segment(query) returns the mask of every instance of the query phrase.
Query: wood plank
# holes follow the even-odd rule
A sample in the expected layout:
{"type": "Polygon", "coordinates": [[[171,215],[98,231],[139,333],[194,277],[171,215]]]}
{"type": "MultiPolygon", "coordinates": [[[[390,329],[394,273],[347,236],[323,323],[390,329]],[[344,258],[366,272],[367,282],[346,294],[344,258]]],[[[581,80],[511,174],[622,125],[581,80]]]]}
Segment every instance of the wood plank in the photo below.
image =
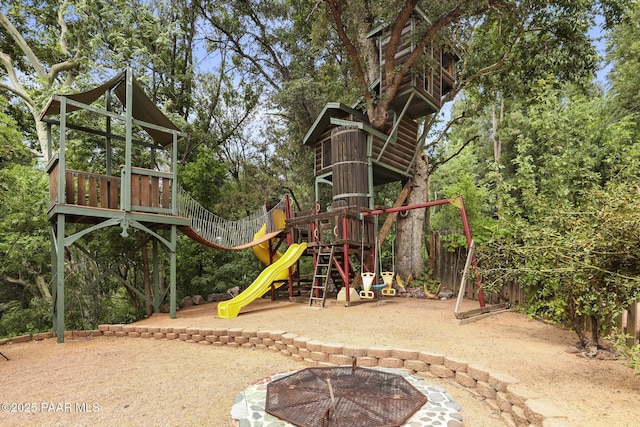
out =
{"type": "MultiPolygon", "coordinates": [[[[393,212],[388,214],[386,219],[380,230],[378,240],[379,242],[383,242],[394,223],[399,212],[393,212]]],[[[393,206],[395,208],[399,207],[403,205],[407,198],[412,184],[412,180],[408,180],[403,187],[400,193],[393,206]]],[[[380,248],[381,243],[379,243],[380,248]]]]}
{"type": "Polygon", "coordinates": [[[97,191],[97,180],[96,176],[90,174],[89,179],[89,205],[92,207],[98,207],[97,202],[98,198],[97,191]]]}
{"type": "Polygon", "coordinates": [[[168,209],[172,206],[170,206],[171,194],[171,186],[172,180],[168,179],[163,179],[162,182],[162,207],[168,209]]]}
{"type": "Polygon", "coordinates": [[[152,207],[159,207],[160,195],[159,191],[160,187],[160,182],[158,177],[153,176],[152,178],[151,176],[151,186],[150,203],[152,207]]]}
{"type": "Polygon", "coordinates": [[[140,201],[139,205],[141,206],[150,207],[150,184],[148,176],[140,176],[140,201]]]}
{"type": "Polygon", "coordinates": [[[629,336],[627,343],[628,346],[633,346],[637,344],[640,337],[640,320],[639,316],[640,304],[638,303],[632,303],[627,310],[627,333],[629,336]]]}
{"type": "Polygon", "coordinates": [[[66,203],[69,204],[75,204],[75,199],[74,180],[74,176],[73,172],[67,171],[66,172],[66,183],[65,181],[66,189],[66,203]]]}
{"type": "Polygon", "coordinates": [[[56,162],[54,167],[52,169],[49,174],[49,178],[50,188],[49,186],[50,201],[53,201],[57,199],[58,195],[58,162],[56,162]]]}
{"type": "Polygon", "coordinates": [[[78,183],[77,195],[78,193],[77,200],[77,204],[82,206],[86,205],[86,175],[84,174],[78,174],[78,183]]]}
{"type": "Polygon", "coordinates": [[[112,209],[116,209],[118,208],[119,200],[119,190],[118,186],[119,184],[119,180],[115,177],[110,179],[110,200],[109,207],[112,209]]]}
{"type": "Polygon", "coordinates": [[[141,205],[140,198],[140,175],[136,174],[132,174],[131,177],[131,205],[141,205]]]}
{"type": "Polygon", "coordinates": [[[108,180],[106,176],[100,176],[100,207],[103,208],[108,208],[109,191],[108,190],[108,180]]]}
{"type": "Polygon", "coordinates": [[[508,308],[506,303],[497,304],[493,305],[470,310],[463,312],[459,312],[455,313],[456,319],[465,319],[479,315],[488,313],[500,310],[504,310],[508,308]]]}

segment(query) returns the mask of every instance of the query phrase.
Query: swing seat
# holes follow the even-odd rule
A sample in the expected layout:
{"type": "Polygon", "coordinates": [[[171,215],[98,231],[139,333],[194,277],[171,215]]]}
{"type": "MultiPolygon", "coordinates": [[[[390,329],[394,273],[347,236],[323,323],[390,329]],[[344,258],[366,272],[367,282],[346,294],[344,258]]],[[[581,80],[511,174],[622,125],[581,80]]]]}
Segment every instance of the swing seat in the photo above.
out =
{"type": "Polygon", "coordinates": [[[362,279],[363,289],[366,291],[370,291],[373,283],[375,279],[375,273],[371,272],[364,272],[360,274],[362,279]]]}
{"type": "Polygon", "coordinates": [[[363,286],[363,290],[359,293],[361,298],[366,299],[374,299],[374,293],[371,289],[375,278],[375,273],[371,272],[362,272],[361,275],[363,286]]]}
{"type": "Polygon", "coordinates": [[[392,283],[393,279],[395,273],[386,271],[387,272],[381,272],[381,276],[386,286],[383,288],[381,292],[383,296],[395,296],[396,294],[396,290],[392,287],[392,283]]]}
{"type": "Polygon", "coordinates": [[[396,294],[396,290],[392,288],[386,287],[381,291],[381,292],[383,296],[395,296],[396,294]]]}
{"type": "Polygon", "coordinates": [[[363,299],[373,299],[374,297],[374,292],[369,290],[370,291],[368,291],[363,290],[359,292],[360,297],[363,299]]]}

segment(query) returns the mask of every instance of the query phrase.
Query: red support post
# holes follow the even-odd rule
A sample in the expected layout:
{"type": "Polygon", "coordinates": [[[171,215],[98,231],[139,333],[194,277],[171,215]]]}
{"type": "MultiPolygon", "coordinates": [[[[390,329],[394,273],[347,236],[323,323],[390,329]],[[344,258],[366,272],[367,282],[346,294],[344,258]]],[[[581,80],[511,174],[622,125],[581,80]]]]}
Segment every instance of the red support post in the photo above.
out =
{"type": "Polygon", "coordinates": [[[344,240],[343,247],[343,280],[345,284],[345,293],[346,305],[349,306],[350,304],[350,296],[349,263],[349,254],[348,250],[349,248],[348,237],[347,218],[346,214],[342,217],[343,239],[344,240]]]}
{"type": "MultiPolygon", "coordinates": [[[[463,224],[465,236],[469,250],[471,249],[472,238],[465,207],[463,197],[460,195],[458,198],[460,205],[460,210],[463,224]]],[[[478,300],[481,307],[485,307],[485,303],[484,294],[481,285],[480,276],[476,274],[476,287],[478,290],[478,300]]],[[[477,272],[477,262],[474,254],[472,260],[472,265],[475,274],[477,272]]]]}

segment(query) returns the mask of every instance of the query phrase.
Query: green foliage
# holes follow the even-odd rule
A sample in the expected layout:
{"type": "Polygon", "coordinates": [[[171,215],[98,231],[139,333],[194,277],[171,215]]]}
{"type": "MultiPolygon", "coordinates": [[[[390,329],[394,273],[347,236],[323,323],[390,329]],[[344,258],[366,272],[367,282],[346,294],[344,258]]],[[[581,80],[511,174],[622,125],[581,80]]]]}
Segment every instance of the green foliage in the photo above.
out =
{"type": "Polygon", "coordinates": [[[200,294],[206,298],[208,294],[216,292],[224,292],[231,287],[238,286],[245,288],[257,277],[264,267],[257,259],[251,250],[237,251],[224,251],[208,248],[184,238],[180,240],[180,250],[178,254],[178,293],[180,297],[200,294]]]}
{"type": "Polygon", "coordinates": [[[544,218],[539,219],[539,223],[511,222],[511,237],[496,239],[489,245],[478,248],[479,265],[482,269],[484,286],[498,285],[514,279],[527,287],[528,313],[562,322],[573,322],[579,318],[594,317],[604,330],[612,325],[612,319],[630,304],[640,298],[640,269],[636,266],[640,258],[640,251],[636,248],[637,236],[636,228],[640,221],[638,214],[640,199],[635,187],[611,186],[604,190],[595,190],[591,192],[592,199],[578,210],[568,205],[546,205],[544,218]]]}
{"type": "Polygon", "coordinates": [[[10,301],[6,303],[0,303],[0,337],[12,337],[27,334],[49,331],[51,327],[52,316],[49,302],[41,298],[33,298],[26,309],[19,301],[10,301]]]}
{"type": "Polygon", "coordinates": [[[626,362],[628,366],[634,370],[636,377],[640,378],[640,344],[630,345],[628,343],[635,338],[627,334],[622,333],[619,329],[614,328],[611,333],[606,338],[611,342],[615,349],[626,362]]]}
{"type": "Polygon", "coordinates": [[[8,114],[8,100],[0,94],[0,170],[5,168],[12,164],[18,164],[27,165],[32,163],[34,156],[30,153],[21,140],[21,136],[17,129],[17,121],[8,114]]]}
{"type": "MultiPolygon", "coordinates": [[[[596,329],[592,342],[597,342],[598,334],[611,326],[612,319],[631,302],[640,298],[640,272],[635,267],[639,254],[632,242],[637,242],[638,176],[639,153],[636,102],[629,98],[637,79],[634,44],[637,39],[637,7],[631,8],[626,20],[619,21],[628,2],[602,2],[608,28],[620,21],[613,34],[612,92],[605,94],[587,81],[595,65],[593,51],[581,38],[592,19],[585,11],[597,4],[558,4],[537,11],[535,2],[530,3],[532,23],[541,30],[528,33],[513,43],[513,60],[508,63],[513,72],[479,78],[478,85],[468,89],[458,108],[480,112],[478,116],[451,131],[449,154],[468,140],[467,152],[435,171],[434,188],[440,193],[465,173],[471,174],[473,182],[485,189],[488,206],[483,212],[500,219],[488,225],[490,239],[476,249],[485,289],[489,291],[513,280],[526,287],[528,314],[572,324],[584,344],[589,341],[581,330],[588,317],[596,329]],[[554,49],[560,39],[572,46],[568,49],[554,49]],[[547,47],[541,51],[536,46],[541,42],[547,47]]],[[[505,42],[496,36],[506,28],[493,26],[496,21],[488,19],[483,22],[485,33],[479,35],[477,46],[488,59],[505,42]]],[[[436,155],[445,159],[448,154],[446,147],[436,155]]],[[[506,19],[502,24],[519,25],[506,19]]]]}
{"type": "MultiPolygon", "coordinates": [[[[493,220],[487,214],[490,208],[488,203],[489,197],[487,189],[476,185],[476,180],[466,171],[457,176],[458,181],[447,184],[443,197],[451,199],[462,196],[473,240],[477,243],[482,243],[488,239],[492,231],[493,220]]],[[[438,231],[463,230],[462,218],[460,209],[452,204],[441,206],[431,217],[431,226],[433,230],[438,231]]],[[[467,244],[464,234],[447,234],[442,237],[450,251],[467,244]]]]}
{"type": "Polygon", "coordinates": [[[199,147],[194,161],[188,163],[180,167],[178,172],[179,174],[181,186],[204,207],[214,212],[219,212],[219,207],[218,203],[221,196],[222,187],[226,181],[227,175],[227,169],[224,164],[213,157],[212,153],[203,147],[199,147]]]}
{"type": "MultiPolygon", "coordinates": [[[[4,208],[0,224],[0,302],[17,301],[27,312],[22,319],[29,330],[33,328],[32,314],[41,308],[31,300],[45,297],[50,279],[49,231],[45,213],[48,203],[45,174],[34,166],[23,140],[39,152],[33,119],[51,92],[91,87],[105,75],[130,64],[154,101],[185,121],[191,138],[180,143],[180,181],[194,197],[223,218],[239,218],[291,189],[306,210],[313,200],[313,153],[299,143],[327,100],[351,104],[364,94],[333,23],[325,12],[328,3],[311,1],[209,2],[200,8],[185,0],[150,2],[138,0],[43,2],[16,1],[2,9],[39,60],[27,57],[4,27],[0,27],[0,51],[8,55],[25,88],[8,88],[9,106],[0,97],[0,204],[4,208]],[[69,30],[62,35],[58,17],[59,11],[69,30]]],[[[611,108],[598,92],[565,87],[567,81],[584,84],[598,61],[586,32],[600,6],[609,25],[617,23],[626,1],[536,2],[417,2],[434,22],[458,6],[465,8],[464,18],[441,30],[434,40],[461,53],[459,81],[467,96],[458,111],[481,111],[481,118],[453,131],[447,145],[429,151],[437,161],[446,159],[466,144],[464,152],[438,170],[431,181],[440,198],[463,195],[475,240],[491,248],[500,272],[527,283],[532,312],[562,319],[570,308],[584,315],[612,313],[614,307],[593,292],[616,292],[615,304],[621,304],[634,294],[633,272],[629,266],[636,258],[621,261],[613,246],[626,247],[621,232],[626,220],[614,214],[624,208],[605,195],[615,191],[628,196],[637,180],[638,158],[637,116],[632,111],[636,84],[636,8],[614,34],[614,93],[619,95],[620,109],[611,108]],[[490,115],[494,101],[505,99],[504,118],[494,135],[490,115]],[[492,138],[499,135],[504,147],[501,159],[493,159],[492,138]],[[606,237],[596,238],[588,221],[602,221],[606,237]],[[613,222],[589,212],[606,205],[613,222]],[[582,253],[568,262],[566,253],[582,253]],[[583,269],[586,260],[598,269],[583,269]],[[612,256],[598,256],[594,248],[612,256]],[[610,180],[621,186],[605,187],[610,180]]],[[[101,273],[95,263],[71,248],[67,284],[68,321],[71,327],[88,327],[100,322],[125,322],[144,315],[142,298],[111,277],[89,286],[101,273]]],[[[178,247],[178,295],[204,294],[251,282],[262,268],[251,252],[225,252],[199,247],[185,239],[178,247]]],[[[81,238],[85,249],[142,290],[143,263],[138,246],[140,234],[124,240],[115,229],[81,238]]],[[[346,26],[363,34],[375,26],[394,22],[400,3],[351,1],[346,4],[346,26]]],[[[104,154],[101,141],[70,134],[67,164],[82,170],[103,172],[104,154]]],[[[433,216],[438,229],[460,228],[458,209],[448,205],[433,216]]],[[[133,154],[136,164],[149,164],[148,154],[136,148],[133,154]]],[[[114,141],[114,165],[123,157],[123,147],[114,141]]],[[[161,277],[167,277],[167,258],[161,254],[161,277]]],[[[95,125],[90,117],[77,117],[80,125],[95,125]]],[[[6,321],[20,318],[17,304],[6,321]]],[[[390,205],[395,199],[391,190],[384,200],[390,205]]],[[[390,260],[388,241],[382,255],[390,260]]]]}
{"type": "Polygon", "coordinates": [[[611,91],[617,106],[628,111],[637,111],[637,94],[640,89],[640,43],[638,39],[638,23],[640,19],[640,4],[633,2],[625,14],[625,19],[612,29],[609,35],[609,47],[608,58],[612,63],[612,67],[608,77],[611,82],[611,91]]]}
{"type": "Polygon", "coordinates": [[[48,184],[47,179],[43,171],[33,166],[26,166],[15,164],[6,168],[0,169],[0,205],[2,209],[0,220],[0,281],[8,284],[0,288],[0,297],[4,289],[8,290],[14,286],[21,286],[32,296],[44,296],[40,287],[42,283],[46,283],[46,277],[49,271],[50,257],[49,228],[46,217],[48,184]]]}

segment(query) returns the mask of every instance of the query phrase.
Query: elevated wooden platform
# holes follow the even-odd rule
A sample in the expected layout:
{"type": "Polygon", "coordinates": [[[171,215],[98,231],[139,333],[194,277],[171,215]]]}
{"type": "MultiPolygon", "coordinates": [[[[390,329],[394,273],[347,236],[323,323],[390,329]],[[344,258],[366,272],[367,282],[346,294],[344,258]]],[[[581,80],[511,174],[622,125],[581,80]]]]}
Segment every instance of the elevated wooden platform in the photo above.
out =
{"type": "Polygon", "coordinates": [[[64,197],[59,197],[59,185],[60,175],[58,158],[57,154],[49,163],[47,170],[49,174],[50,186],[50,206],[47,214],[50,221],[57,215],[64,214],[67,223],[98,224],[107,219],[124,219],[133,220],[153,229],[171,227],[169,226],[187,227],[191,226],[191,219],[179,216],[174,213],[172,186],[173,179],[172,174],[143,168],[132,168],[131,181],[124,188],[130,188],[130,210],[123,210],[122,177],[113,176],[69,169],[65,170],[64,197]]]}
{"type": "Polygon", "coordinates": [[[53,328],[60,343],[64,342],[65,316],[65,256],[70,246],[75,245],[105,271],[96,278],[97,282],[108,274],[114,276],[131,291],[139,295],[158,312],[168,292],[171,317],[176,317],[176,263],[177,229],[191,226],[191,219],[178,216],[177,169],[177,149],[179,139],[187,136],[171,122],[145,93],[129,68],[96,88],[76,94],[53,95],[40,115],[40,120],[47,125],[47,153],[50,160],[47,166],[50,184],[50,203],[48,217],[51,229],[53,320],[53,328]],[[128,238],[130,230],[135,229],[147,234],[149,238],[141,239],[140,246],[152,242],[152,259],[148,268],[153,279],[151,296],[141,292],[129,278],[121,275],[112,265],[102,264],[90,253],[80,247],[79,240],[91,233],[114,226],[122,228],[121,237],[128,238]],[[74,170],[67,158],[67,140],[71,136],[93,154],[87,160],[87,170],[74,170]],[[161,292],[160,276],[159,245],[163,248],[168,259],[168,282],[161,292]],[[83,110],[87,116],[78,122],[74,111],[83,110]],[[67,224],[80,224],[85,226],[67,228],[67,224]],[[165,151],[161,156],[156,155],[158,150],[165,151]],[[141,162],[150,168],[139,167],[141,162]]]}

